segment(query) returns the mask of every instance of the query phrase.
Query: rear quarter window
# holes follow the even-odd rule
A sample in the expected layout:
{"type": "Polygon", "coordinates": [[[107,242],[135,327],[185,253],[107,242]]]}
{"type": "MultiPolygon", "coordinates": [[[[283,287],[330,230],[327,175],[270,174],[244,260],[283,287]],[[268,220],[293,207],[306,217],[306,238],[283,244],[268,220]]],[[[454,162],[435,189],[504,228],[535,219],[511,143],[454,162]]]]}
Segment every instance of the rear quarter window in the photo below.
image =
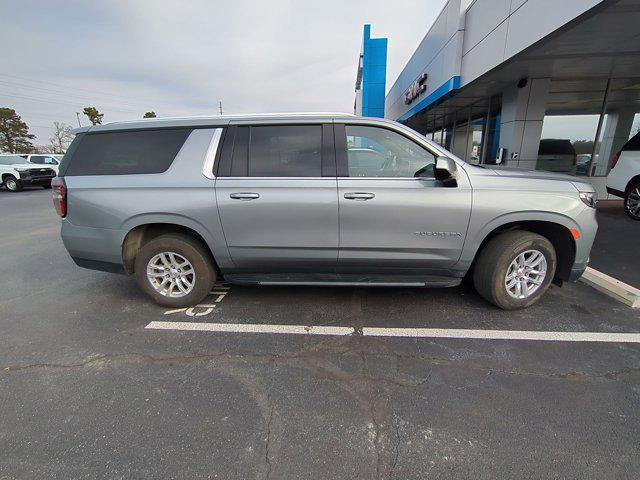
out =
{"type": "Polygon", "coordinates": [[[64,161],[68,163],[64,174],[68,176],[106,175],[147,174],[165,172],[170,166],[192,129],[163,129],[157,130],[123,131],[103,133],[84,134],[74,150],[70,159],[64,161]]]}
{"type": "Polygon", "coordinates": [[[640,132],[635,135],[626,143],[622,149],[624,151],[640,151],[640,132]]]}

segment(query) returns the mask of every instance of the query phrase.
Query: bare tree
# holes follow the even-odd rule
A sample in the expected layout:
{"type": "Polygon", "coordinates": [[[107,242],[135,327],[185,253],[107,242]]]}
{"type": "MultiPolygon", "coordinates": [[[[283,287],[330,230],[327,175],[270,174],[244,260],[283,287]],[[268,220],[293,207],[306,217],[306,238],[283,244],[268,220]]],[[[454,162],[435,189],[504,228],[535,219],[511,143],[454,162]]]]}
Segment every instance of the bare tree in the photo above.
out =
{"type": "Polygon", "coordinates": [[[72,128],[71,126],[61,122],[54,122],[54,131],[53,135],[50,139],[50,147],[52,151],[50,153],[60,154],[64,154],[73,139],[72,128]]]}

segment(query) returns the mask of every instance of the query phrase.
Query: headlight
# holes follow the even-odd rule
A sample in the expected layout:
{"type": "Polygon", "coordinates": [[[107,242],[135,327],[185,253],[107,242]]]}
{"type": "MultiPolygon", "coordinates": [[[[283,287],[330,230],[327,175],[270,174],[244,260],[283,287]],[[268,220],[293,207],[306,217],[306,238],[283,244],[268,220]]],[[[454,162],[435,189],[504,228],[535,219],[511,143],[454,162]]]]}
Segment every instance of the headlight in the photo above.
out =
{"type": "Polygon", "coordinates": [[[596,192],[580,192],[579,196],[580,196],[581,201],[588,206],[592,208],[596,208],[597,200],[597,196],[596,192]]]}
{"type": "Polygon", "coordinates": [[[25,168],[15,168],[16,171],[21,173],[28,172],[29,169],[25,168]]]}

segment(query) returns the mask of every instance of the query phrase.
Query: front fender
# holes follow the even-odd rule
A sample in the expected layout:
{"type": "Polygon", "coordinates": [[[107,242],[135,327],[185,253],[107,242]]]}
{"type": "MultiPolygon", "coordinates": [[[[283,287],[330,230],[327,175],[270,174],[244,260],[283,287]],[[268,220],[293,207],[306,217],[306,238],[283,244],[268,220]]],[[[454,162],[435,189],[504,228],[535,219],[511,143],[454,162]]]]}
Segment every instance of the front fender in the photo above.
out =
{"type": "Polygon", "coordinates": [[[582,229],[578,223],[570,217],[561,213],[542,211],[517,211],[503,214],[483,223],[480,227],[476,226],[468,232],[462,254],[457,266],[459,269],[468,269],[471,265],[480,247],[485,239],[493,232],[508,225],[529,221],[544,222],[560,225],[568,229],[574,229],[582,233],[582,229]]]}

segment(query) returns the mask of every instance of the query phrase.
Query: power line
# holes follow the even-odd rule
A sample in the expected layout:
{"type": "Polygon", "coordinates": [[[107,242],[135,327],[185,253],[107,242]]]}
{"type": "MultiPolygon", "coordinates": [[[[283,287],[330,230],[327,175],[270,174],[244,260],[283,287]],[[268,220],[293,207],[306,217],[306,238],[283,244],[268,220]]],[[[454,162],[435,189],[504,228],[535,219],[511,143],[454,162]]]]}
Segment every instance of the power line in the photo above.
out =
{"type": "MultiPolygon", "coordinates": [[[[106,92],[98,90],[94,90],[84,89],[80,87],[71,87],[59,83],[48,81],[32,79],[13,75],[1,74],[0,73],[0,77],[11,78],[18,80],[25,81],[33,83],[38,83],[46,85],[51,85],[61,87],[65,89],[76,91],[83,91],[92,95],[99,94],[110,96],[115,98],[119,98],[124,99],[128,101],[133,98],[106,92]]],[[[159,99],[153,99],[141,97],[137,96],[137,99],[147,100],[151,103],[157,102],[159,99]]]]}
{"type": "MultiPolygon", "coordinates": [[[[50,93],[55,94],[57,99],[61,94],[66,98],[75,99],[84,103],[93,103],[112,104],[113,100],[107,100],[107,102],[100,100],[100,97],[89,97],[67,93],[62,91],[29,86],[20,86],[2,81],[0,79],[0,85],[5,85],[11,88],[20,90],[18,92],[12,91],[8,92],[15,95],[23,95],[22,90],[33,90],[33,92],[24,92],[30,95],[43,95],[43,98],[51,98],[46,95],[42,93],[50,93]]],[[[126,106],[138,110],[142,110],[149,107],[148,105],[138,104],[117,103],[120,105],[126,106]]]]}
{"type": "MultiPolygon", "coordinates": [[[[76,109],[81,107],[88,102],[81,102],[73,103],[54,100],[30,96],[20,95],[13,95],[0,92],[0,97],[16,98],[31,101],[48,103],[72,106],[76,109]]],[[[114,107],[113,105],[107,104],[102,103],[102,105],[112,110],[120,111],[125,112],[132,112],[139,113],[141,109],[130,108],[124,107],[114,107]]]]}

